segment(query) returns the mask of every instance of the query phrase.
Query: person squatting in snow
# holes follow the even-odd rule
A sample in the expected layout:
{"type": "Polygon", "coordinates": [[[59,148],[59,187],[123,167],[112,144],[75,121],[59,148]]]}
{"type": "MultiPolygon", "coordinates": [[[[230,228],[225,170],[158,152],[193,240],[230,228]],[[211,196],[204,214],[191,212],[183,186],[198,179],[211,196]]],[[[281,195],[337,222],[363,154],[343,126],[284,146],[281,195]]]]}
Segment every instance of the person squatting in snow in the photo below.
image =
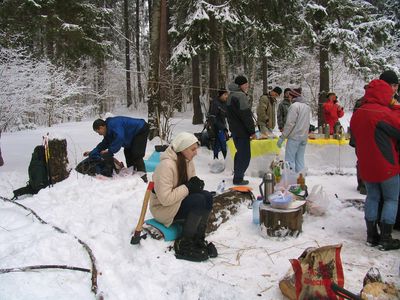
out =
{"type": "Polygon", "coordinates": [[[179,222],[183,223],[183,230],[182,237],[178,238],[174,243],[175,256],[179,259],[183,259],[193,261],[202,261],[206,260],[210,257],[216,257],[218,254],[214,245],[205,241],[205,234],[209,216],[213,205],[213,199],[212,194],[204,189],[204,181],[197,177],[196,174],[193,159],[197,154],[199,143],[197,139],[193,134],[185,132],[180,132],[173,140],[165,152],[161,154],[160,161],[153,174],[154,190],[150,197],[150,211],[156,220],[168,227],[174,222],[179,222]]]}
{"type": "Polygon", "coordinates": [[[400,141],[400,121],[397,103],[393,98],[399,83],[397,75],[392,71],[386,71],[380,75],[380,79],[374,79],[366,86],[362,104],[353,115],[350,122],[351,131],[355,142],[360,175],[366,186],[367,194],[365,205],[365,218],[367,230],[367,245],[378,246],[380,250],[389,250],[400,249],[400,240],[392,238],[392,230],[396,220],[400,188],[399,179],[400,168],[399,163],[399,151],[397,147],[400,141]],[[379,203],[383,199],[383,206],[379,218],[379,203]],[[378,222],[380,231],[378,232],[378,222]],[[387,80],[389,76],[391,80],[387,80]]]}
{"type": "Polygon", "coordinates": [[[145,154],[149,132],[149,125],[144,119],[140,119],[122,116],[118,116],[105,119],[107,120],[98,119],[93,122],[93,130],[105,138],[91,151],[85,151],[83,155],[91,157],[91,156],[108,155],[112,156],[124,146],[124,154],[127,167],[133,166],[134,171],[138,171],[146,173],[142,177],[143,181],[147,182],[146,168],[143,158],[145,154]]]}

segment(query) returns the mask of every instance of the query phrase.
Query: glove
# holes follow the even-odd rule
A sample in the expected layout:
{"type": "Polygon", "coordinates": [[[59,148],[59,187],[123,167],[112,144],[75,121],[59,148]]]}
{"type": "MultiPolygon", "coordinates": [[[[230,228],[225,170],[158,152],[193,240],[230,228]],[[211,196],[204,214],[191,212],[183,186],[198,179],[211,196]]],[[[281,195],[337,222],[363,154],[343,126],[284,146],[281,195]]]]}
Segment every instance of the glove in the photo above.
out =
{"type": "Polygon", "coordinates": [[[277,142],[277,146],[280,148],[281,148],[283,143],[285,139],[283,136],[280,136],[277,142]]]}
{"type": "Polygon", "coordinates": [[[185,184],[189,191],[189,194],[202,192],[204,188],[204,181],[197,177],[198,176],[193,176],[195,177],[190,178],[190,180],[186,183],[185,184]]]}

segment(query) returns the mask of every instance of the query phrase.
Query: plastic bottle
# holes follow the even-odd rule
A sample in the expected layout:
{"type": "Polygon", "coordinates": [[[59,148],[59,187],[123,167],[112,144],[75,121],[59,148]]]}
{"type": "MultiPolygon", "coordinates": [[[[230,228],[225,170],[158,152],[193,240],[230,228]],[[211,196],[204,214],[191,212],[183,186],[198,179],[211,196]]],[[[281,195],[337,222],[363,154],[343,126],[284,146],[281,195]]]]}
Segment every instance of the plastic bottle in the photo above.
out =
{"type": "Polygon", "coordinates": [[[300,173],[298,178],[297,179],[297,184],[299,184],[301,189],[304,190],[305,190],[305,179],[302,173],[300,173]]]}
{"type": "Polygon", "coordinates": [[[218,184],[217,191],[216,190],[217,194],[220,194],[224,192],[225,190],[225,180],[223,180],[218,184]]]}
{"type": "Polygon", "coordinates": [[[253,216],[253,223],[255,224],[259,224],[260,222],[260,205],[261,205],[263,201],[263,197],[261,196],[259,196],[255,201],[254,200],[252,204],[253,216]]]}
{"type": "Polygon", "coordinates": [[[328,139],[330,138],[330,128],[329,124],[326,124],[325,129],[325,138],[328,139]]]}

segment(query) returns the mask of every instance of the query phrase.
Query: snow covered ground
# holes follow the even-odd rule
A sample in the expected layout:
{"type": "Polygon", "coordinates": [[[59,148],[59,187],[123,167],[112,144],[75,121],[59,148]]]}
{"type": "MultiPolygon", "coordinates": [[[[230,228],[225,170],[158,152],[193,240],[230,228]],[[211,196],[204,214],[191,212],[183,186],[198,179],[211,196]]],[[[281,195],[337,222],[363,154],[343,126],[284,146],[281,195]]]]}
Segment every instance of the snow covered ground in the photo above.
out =
{"type": "MultiPolygon", "coordinates": [[[[86,242],[93,251],[98,269],[98,289],[106,299],[215,299],[284,299],[277,284],[290,267],[289,258],[296,258],[308,247],[341,243],[346,288],[356,293],[361,289],[363,277],[370,267],[378,267],[385,280],[395,283],[400,288],[399,268],[400,260],[400,250],[385,252],[365,246],[366,232],[362,211],[345,203],[345,199],[365,199],[356,190],[355,169],[351,169],[346,175],[326,175],[324,168],[316,170],[310,170],[305,182],[310,188],[317,184],[322,184],[329,197],[328,215],[321,217],[304,214],[303,231],[298,238],[265,238],[261,236],[258,227],[252,223],[252,212],[245,204],[240,208],[239,213],[208,237],[218,247],[219,257],[202,263],[194,263],[175,259],[173,250],[168,250],[172,242],[157,241],[149,238],[134,246],[130,244],[130,236],[139,216],[146,185],[137,175],[107,180],[101,180],[79,174],[73,170],[67,179],[30,197],[21,198],[18,202],[34,210],[43,220],[64,230],[69,234],[59,233],[49,226],[39,223],[31,214],[15,205],[0,200],[0,269],[45,264],[59,264],[85,268],[90,268],[90,259],[74,236],[86,242]]],[[[0,196],[11,198],[13,189],[24,186],[28,178],[27,169],[34,146],[41,143],[42,136],[49,131],[51,137],[67,138],[70,166],[74,167],[83,159],[82,152],[92,149],[101,139],[91,128],[92,121],[77,123],[67,123],[48,128],[2,134],[1,144],[5,165],[0,168],[0,196]]],[[[65,270],[43,270],[39,271],[0,274],[0,299],[14,300],[19,299],[95,299],[90,290],[91,278],[89,273],[65,270]]],[[[206,189],[214,190],[223,178],[230,186],[232,177],[229,169],[219,174],[211,174],[208,168],[213,156],[206,148],[202,148],[195,160],[198,176],[206,181],[206,189]]],[[[181,131],[199,132],[203,127],[190,125],[190,116],[174,118],[174,133],[181,131]]],[[[256,196],[261,178],[249,177],[250,183],[256,196]]],[[[151,155],[157,140],[148,143],[146,156],[151,155]]],[[[121,150],[116,157],[123,160],[123,154],[121,150]]],[[[393,236],[400,238],[400,232],[396,231],[393,236]]]]}

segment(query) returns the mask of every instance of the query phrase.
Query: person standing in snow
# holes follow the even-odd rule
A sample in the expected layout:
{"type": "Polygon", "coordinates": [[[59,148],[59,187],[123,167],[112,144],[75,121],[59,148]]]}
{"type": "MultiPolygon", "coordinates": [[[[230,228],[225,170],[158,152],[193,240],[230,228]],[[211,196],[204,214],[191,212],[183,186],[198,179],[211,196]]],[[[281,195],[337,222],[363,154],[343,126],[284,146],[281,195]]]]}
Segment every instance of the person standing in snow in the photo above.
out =
{"type": "Polygon", "coordinates": [[[282,134],[278,140],[277,145],[280,149],[284,140],[288,139],[286,144],[285,155],[285,161],[289,163],[290,168],[297,173],[304,171],[305,167],[304,156],[307,143],[310,124],[311,109],[301,95],[301,88],[290,91],[290,93],[293,98],[293,103],[289,108],[286,122],[283,129],[282,134]]]}
{"type": "Polygon", "coordinates": [[[290,88],[286,88],[284,91],[284,99],[279,103],[277,113],[277,121],[279,130],[282,132],[287,118],[288,110],[290,106],[292,101],[292,97],[290,93],[291,89],[290,88]]]}
{"type": "Polygon", "coordinates": [[[214,159],[218,159],[218,155],[221,150],[224,158],[226,158],[227,152],[227,148],[226,141],[228,140],[229,136],[226,121],[226,102],[228,98],[228,91],[224,89],[220,89],[218,92],[218,96],[212,101],[210,109],[210,117],[212,117],[212,121],[214,129],[216,136],[215,141],[213,147],[214,159]]]}
{"type": "Polygon", "coordinates": [[[228,88],[230,92],[227,101],[227,116],[232,138],[234,142],[237,151],[234,158],[234,168],[233,185],[246,185],[250,182],[244,179],[244,175],[249,165],[251,158],[250,140],[255,138],[255,128],[249,99],[247,95],[249,84],[247,79],[244,75],[240,75],[235,78],[234,82],[229,84],[228,88]]]}
{"type": "Polygon", "coordinates": [[[337,97],[335,93],[331,92],[327,94],[327,100],[323,105],[323,110],[325,121],[325,123],[329,125],[330,133],[331,135],[334,134],[335,126],[339,119],[339,118],[343,117],[344,113],[344,112],[343,108],[339,105],[337,97]]]}
{"type": "Polygon", "coordinates": [[[367,244],[371,246],[379,246],[379,250],[389,250],[400,249],[400,240],[392,238],[392,231],[396,218],[400,188],[399,177],[400,170],[399,163],[399,152],[397,148],[400,134],[400,119],[396,111],[391,109],[390,105],[394,103],[393,96],[399,82],[396,74],[392,71],[386,71],[377,79],[373,80],[367,85],[362,106],[352,116],[350,123],[351,130],[356,146],[356,153],[359,164],[359,171],[367,190],[367,195],[365,203],[365,218],[367,230],[367,244]],[[383,197],[383,207],[379,220],[378,213],[378,206],[383,197]],[[380,225],[380,236],[378,232],[378,221],[380,225]]]}
{"type": "MultiPolygon", "coordinates": [[[[123,146],[127,167],[133,166],[134,171],[138,171],[146,173],[146,169],[143,158],[145,155],[149,130],[149,125],[144,119],[140,119],[122,116],[118,116],[105,119],[107,120],[98,119],[93,122],[93,130],[105,138],[92,150],[84,152],[84,156],[113,155],[119,151],[123,146]]],[[[141,177],[145,183],[147,181],[147,175],[145,174],[141,177]]]]}
{"type": "Polygon", "coordinates": [[[257,123],[259,127],[261,133],[265,135],[271,135],[276,123],[276,105],[277,101],[276,98],[280,96],[283,90],[279,87],[277,85],[272,91],[266,92],[260,97],[258,106],[257,107],[257,123]]]}
{"type": "Polygon", "coordinates": [[[154,190],[150,197],[150,211],[156,220],[168,227],[174,222],[183,222],[183,230],[182,237],[174,241],[175,256],[179,259],[194,261],[202,261],[206,260],[210,257],[216,257],[218,254],[214,245],[205,241],[205,233],[208,222],[209,215],[213,205],[213,199],[212,194],[204,189],[204,181],[198,178],[196,175],[193,159],[197,154],[199,143],[196,137],[192,133],[182,132],[177,135],[173,140],[171,144],[161,156],[160,161],[153,174],[154,190]]]}

